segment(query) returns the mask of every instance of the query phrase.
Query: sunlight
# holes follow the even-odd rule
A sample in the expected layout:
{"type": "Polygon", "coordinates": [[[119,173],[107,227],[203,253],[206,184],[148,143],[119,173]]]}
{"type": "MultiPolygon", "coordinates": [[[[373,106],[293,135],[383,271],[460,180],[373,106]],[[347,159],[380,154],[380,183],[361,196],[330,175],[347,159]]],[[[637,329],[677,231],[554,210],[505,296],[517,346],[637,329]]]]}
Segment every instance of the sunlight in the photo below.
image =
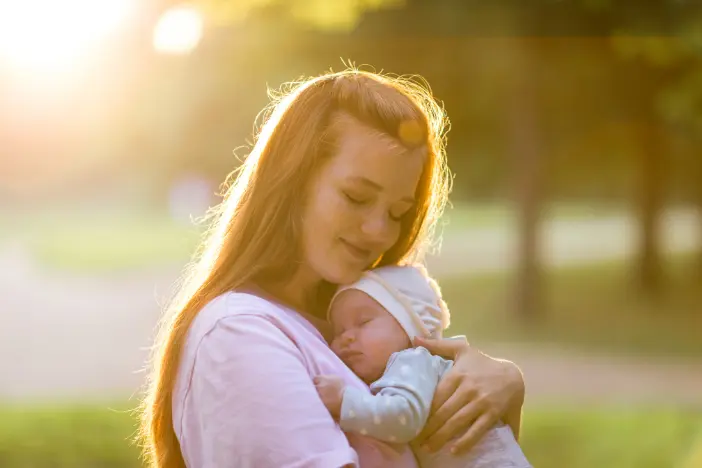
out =
{"type": "Polygon", "coordinates": [[[136,0],[0,0],[0,63],[13,69],[28,70],[34,72],[57,72],[72,68],[82,57],[123,24],[132,11],[136,0]]]}
{"type": "Polygon", "coordinates": [[[202,36],[203,30],[203,20],[202,16],[195,8],[183,6],[170,9],[163,14],[156,25],[153,36],[153,44],[156,51],[168,54],[186,54],[192,51],[198,44],[202,36]]]}

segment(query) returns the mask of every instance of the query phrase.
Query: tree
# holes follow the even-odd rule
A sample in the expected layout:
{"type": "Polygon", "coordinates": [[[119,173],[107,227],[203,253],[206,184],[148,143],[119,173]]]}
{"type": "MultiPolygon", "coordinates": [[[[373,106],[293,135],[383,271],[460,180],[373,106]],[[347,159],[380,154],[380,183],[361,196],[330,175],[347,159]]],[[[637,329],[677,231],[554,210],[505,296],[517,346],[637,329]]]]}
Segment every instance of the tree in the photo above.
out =
{"type": "MultiPolygon", "coordinates": [[[[640,103],[639,109],[644,125],[641,137],[640,180],[638,199],[641,241],[636,268],[638,281],[644,291],[653,292],[660,290],[663,273],[658,237],[661,211],[663,205],[665,177],[669,163],[667,142],[663,134],[663,128],[678,128],[695,144],[699,142],[702,132],[702,65],[698,55],[702,49],[702,11],[698,8],[674,25],[669,37],[617,37],[614,41],[615,50],[628,62],[637,62],[641,72],[654,76],[654,87],[637,97],[640,103]]],[[[682,161],[691,171],[698,171],[698,187],[702,185],[702,163],[698,161],[682,161]]],[[[694,190],[687,196],[698,203],[702,223],[702,192],[694,190]]]]}
{"type": "Polygon", "coordinates": [[[515,61],[517,65],[512,86],[510,104],[507,110],[513,167],[514,192],[518,223],[518,258],[515,291],[515,303],[517,316],[525,320],[533,320],[539,312],[541,304],[542,275],[540,269],[539,240],[538,229],[543,201],[543,175],[544,157],[539,125],[538,104],[538,87],[536,82],[535,55],[538,46],[523,39],[516,40],[515,61]]]}

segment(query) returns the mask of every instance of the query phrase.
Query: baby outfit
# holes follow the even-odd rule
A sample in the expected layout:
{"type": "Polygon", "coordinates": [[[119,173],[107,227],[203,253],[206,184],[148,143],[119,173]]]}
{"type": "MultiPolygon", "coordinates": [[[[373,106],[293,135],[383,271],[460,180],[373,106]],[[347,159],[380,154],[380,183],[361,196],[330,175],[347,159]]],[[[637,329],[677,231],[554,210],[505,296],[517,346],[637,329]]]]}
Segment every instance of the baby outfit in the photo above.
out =
{"type": "MultiPolygon", "coordinates": [[[[358,433],[391,443],[408,444],[420,433],[428,418],[434,394],[439,381],[452,367],[453,361],[433,355],[425,348],[417,347],[396,352],[390,358],[382,377],[370,385],[371,395],[353,387],[347,387],[343,396],[339,425],[346,432],[358,433]]],[[[356,283],[340,287],[332,301],[342,292],[349,289],[356,289],[366,293],[395,317],[409,337],[440,338],[449,321],[449,314],[436,283],[421,266],[389,266],[366,272],[356,283]]],[[[418,447],[413,447],[421,468],[443,467],[484,468],[532,468],[527,460],[509,427],[500,422],[485,434],[481,440],[467,453],[456,455],[449,453],[449,443],[436,453],[430,453],[418,447]]]]}

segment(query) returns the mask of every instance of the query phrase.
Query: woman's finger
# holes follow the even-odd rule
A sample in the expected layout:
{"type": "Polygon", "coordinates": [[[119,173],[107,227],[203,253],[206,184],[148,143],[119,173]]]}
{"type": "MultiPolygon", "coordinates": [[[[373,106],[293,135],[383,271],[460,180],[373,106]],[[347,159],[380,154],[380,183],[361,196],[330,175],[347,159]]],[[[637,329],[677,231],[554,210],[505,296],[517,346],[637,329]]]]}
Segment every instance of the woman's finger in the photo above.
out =
{"type": "Polygon", "coordinates": [[[462,339],[431,339],[416,337],[414,340],[414,346],[421,346],[425,348],[431,353],[449,359],[453,359],[463,350],[469,345],[464,336],[462,339]]]}
{"type": "Polygon", "coordinates": [[[478,401],[475,401],[463,406],[449,418],[450,419],[433,434],[422,444],[431,452],[437,451],[454,438],[456,434],[464,433],[475,421],[481,417],[482,407],[478,401]]]}
{"type": "Polygon", "coordinates": [[[455,454],[464,453],[476,445],[480,440],[497,422],[498,418],[491,413],[483,413],[470,427],[468,431],[451,444],[451,452],[455,454]]]}
{"type": "Polygon", "coordinates": [[[459,412],[461,408],[471,403],[477,396],[477,391],[472,389],[464,390],[458,388],[439,408],[430,413],[430,417],[426,424],[429,426],[428,435],[432,434],[442,426],[444,426],[448,420],[459,412]]]}
{"type": "Polygon", "coordinates": [[[421,443],[430,437],[445,424],[448,419],[465,405],[465,397],[458,392],[454,392],[444,404],[435,411],[430,413],[430,415],[423,429],[417,438],[417,442],[421,443]]]}
{"type": "Polygon", "coordinates": [[[449,372],[439,382],[435,390],[430,412],[432,416],[443,406],[444,406],[449,399],[456,394],[461,384],[461,379],[459,375],[455,373],[449,372]]]}
{"type": "Polygon", "coordinates": [[[438,383],[433,399],[429,417],[422,431],[416,440],[420,442],[434,433],[438,428],[442,426],[451,414],[456,411],[465,404],[460,393],[456,392],[461,380],[450,373],[438,383]]]}

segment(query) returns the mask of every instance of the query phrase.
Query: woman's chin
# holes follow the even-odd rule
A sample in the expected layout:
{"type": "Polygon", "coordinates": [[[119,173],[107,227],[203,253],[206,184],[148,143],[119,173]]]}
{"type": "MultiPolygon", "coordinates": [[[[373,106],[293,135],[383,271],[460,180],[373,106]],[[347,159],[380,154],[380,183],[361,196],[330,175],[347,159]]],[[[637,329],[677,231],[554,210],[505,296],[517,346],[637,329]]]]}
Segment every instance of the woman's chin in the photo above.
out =
{"type": "Polygon", "coordinates": [[[353,283],[359,279],[363,273],[364,270],[360,268],[348,265],[343,265],[345,266],[334,268],[330,268],[327,273],[323,276],[326,281],[330,283],[340,285],[353,283]]]}

